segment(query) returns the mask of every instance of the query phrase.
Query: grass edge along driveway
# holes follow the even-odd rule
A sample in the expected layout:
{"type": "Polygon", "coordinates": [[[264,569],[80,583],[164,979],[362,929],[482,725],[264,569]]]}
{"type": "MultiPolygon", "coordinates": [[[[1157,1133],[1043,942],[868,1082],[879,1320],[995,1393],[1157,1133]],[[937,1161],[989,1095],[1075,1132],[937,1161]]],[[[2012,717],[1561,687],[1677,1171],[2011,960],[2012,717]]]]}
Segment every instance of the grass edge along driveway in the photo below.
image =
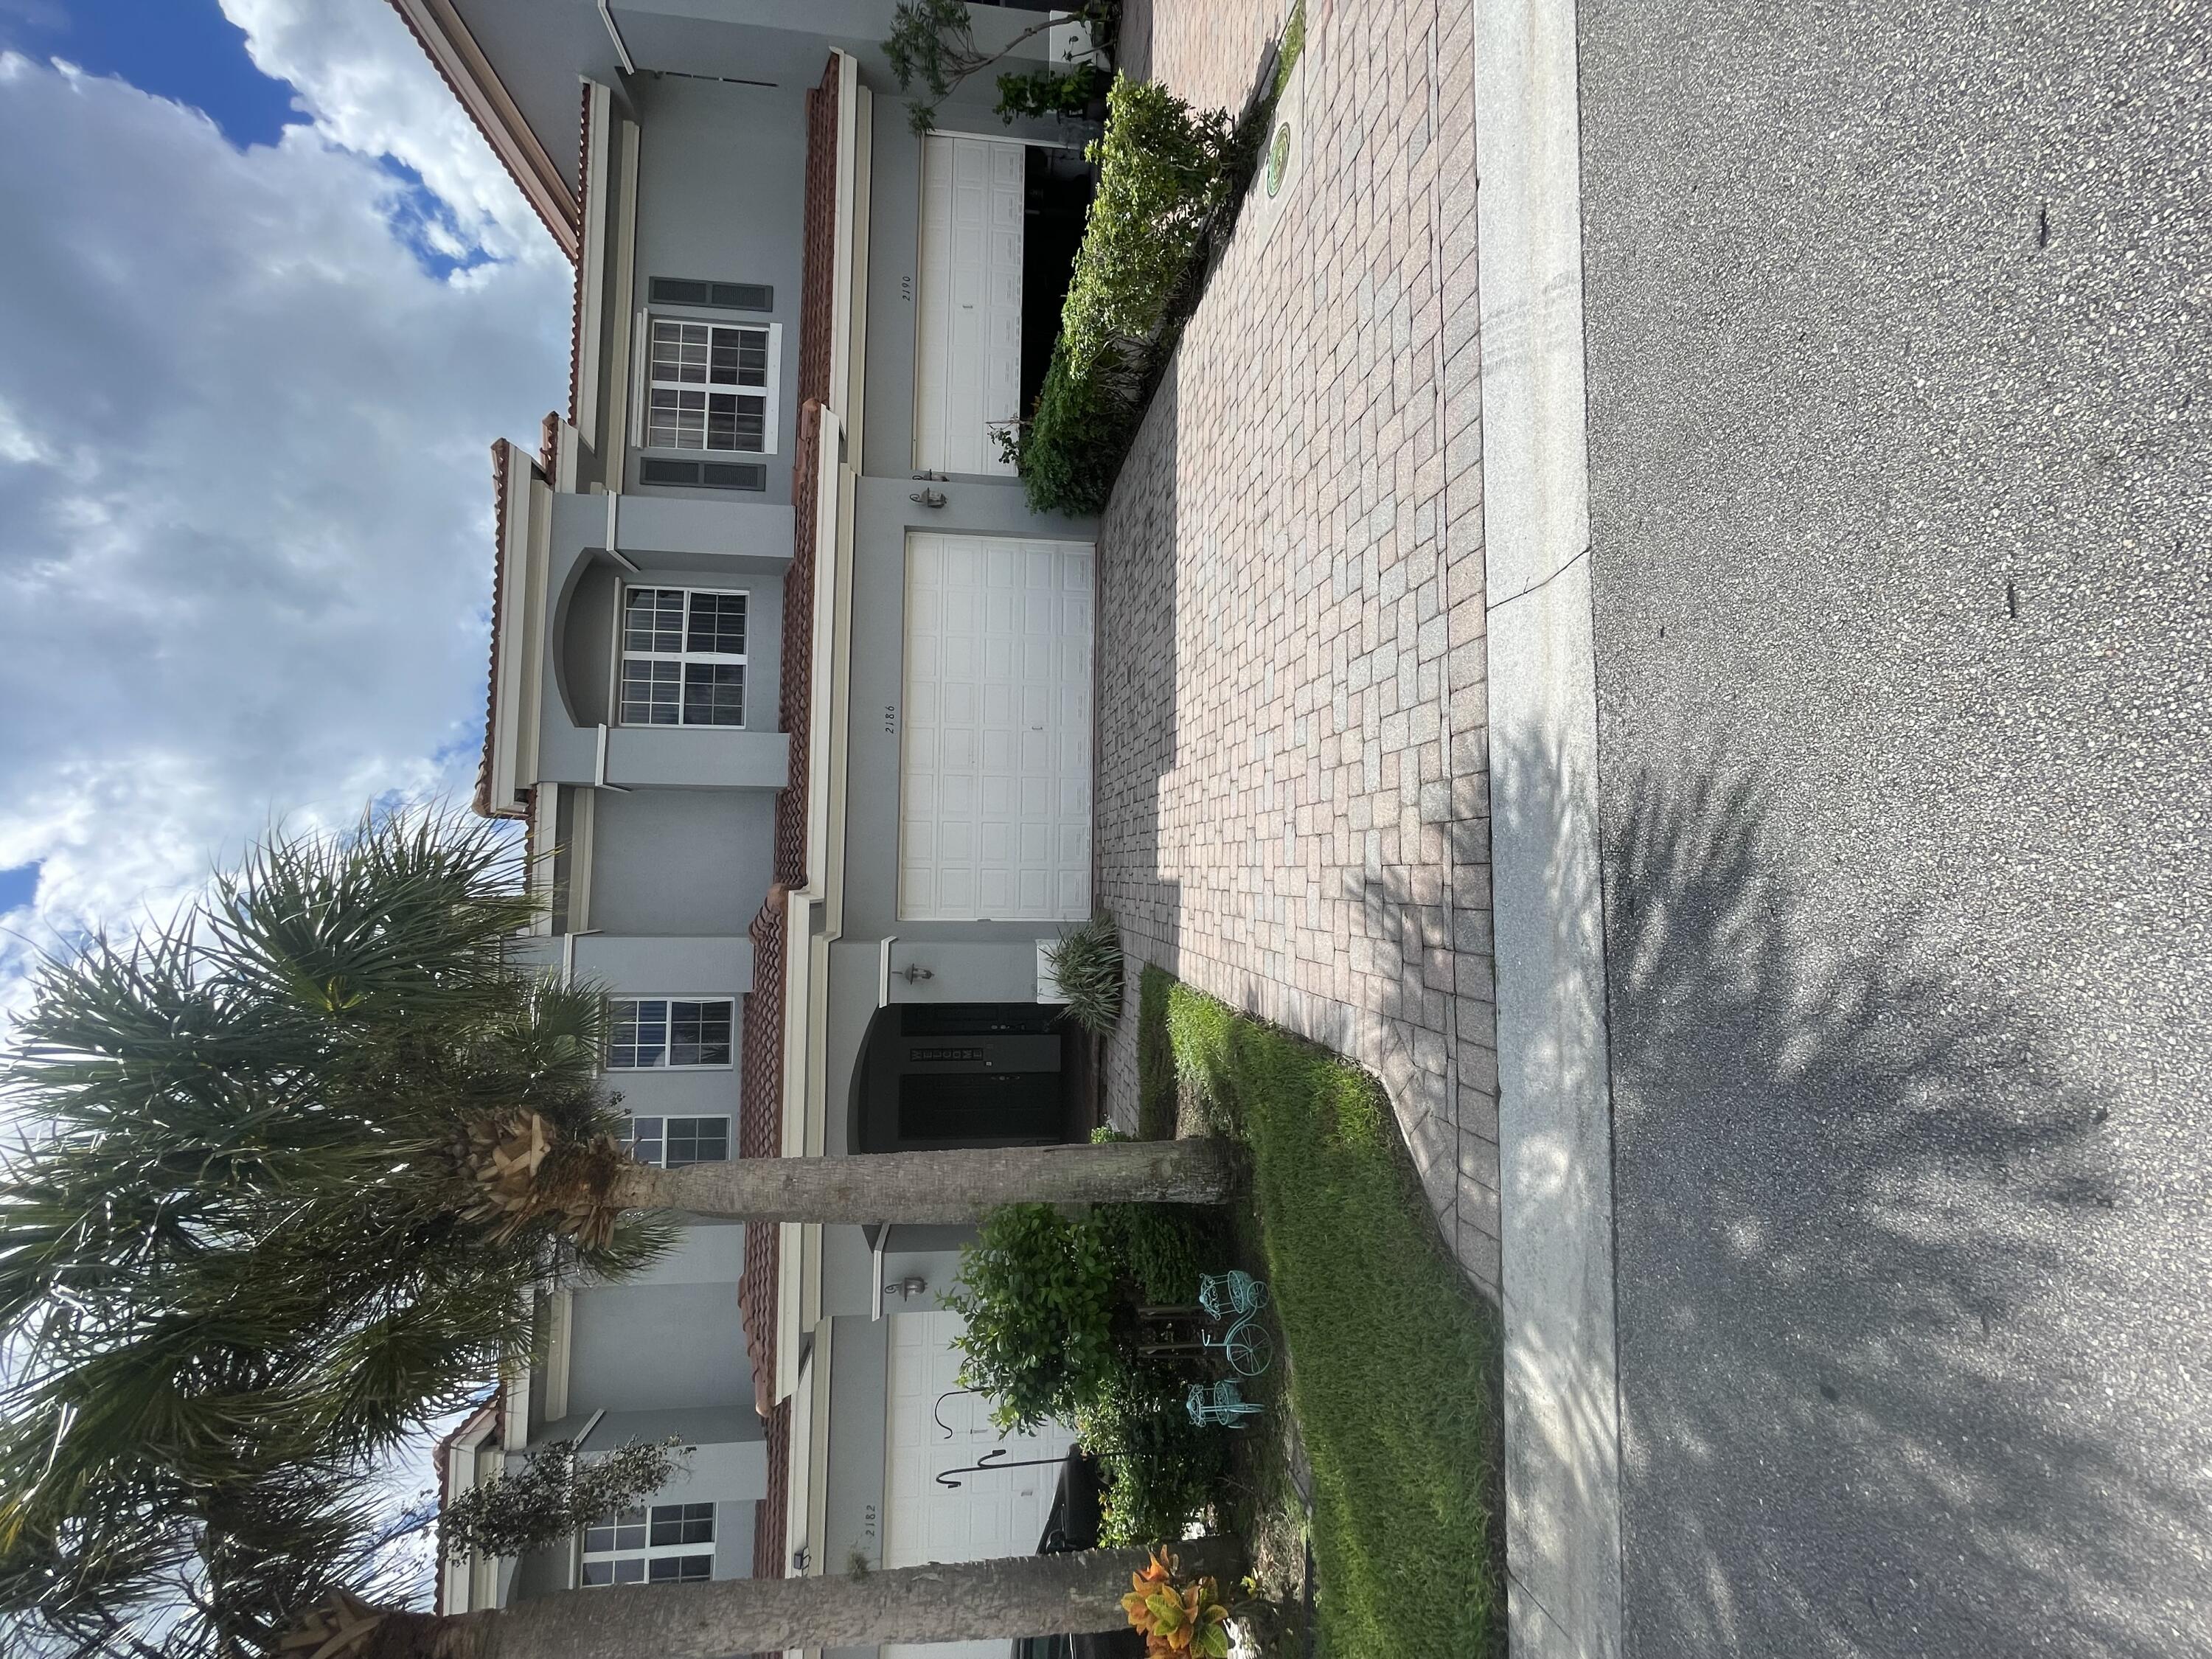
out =
{"type": "Polygon", "coordinates": [[[1279,1320],[1291,1353],[1290,1393],[1314,1475],[1313,1542],[1321,1651],[1331,1659],[1460,1659],[1504,1651],[1505,1611],[1498,1480],[1500,1338],[1497,1313],[1471,1289],[1443,1249],[1380,1085],[1370,1075],[1316,1046],[1243,1016],[1148,966],[1140,993],[1141,1103],[1152,1128],[1175,1081],[1160,1075],[1162,1060],[1250,1150],[1255,1205],[1279,1320]]]}

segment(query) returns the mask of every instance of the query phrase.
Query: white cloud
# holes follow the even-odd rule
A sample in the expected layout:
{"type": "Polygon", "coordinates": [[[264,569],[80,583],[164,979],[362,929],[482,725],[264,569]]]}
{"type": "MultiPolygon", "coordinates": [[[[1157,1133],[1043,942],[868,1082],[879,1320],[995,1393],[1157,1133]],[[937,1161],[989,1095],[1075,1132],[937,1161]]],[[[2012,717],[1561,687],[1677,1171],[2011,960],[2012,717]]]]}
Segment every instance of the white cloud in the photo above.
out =
{"type": "MultiPolygon", "coordinates": [[[[568,271],[415,45],[380,0],[230,0],[263,67],[295,76],[314,121],[241,153],[200,114],[112,81],[0,56],[0,213],[11,247],[0,273],[0,870],[40,863],[37,918],[19,910],[0,922],[37,937],[131,918],[188,887],[276,815],[300,824],[342,823],[386,792],[466,791],[480,727],[490,556],[489,441],[534,438],[538,417],[564,397],[568,271]],[[390,151],[449,197],[461,235],[495,260],[448,280],[430,274],[394,226],[422,205],[376,157],[390,151]]],[[[0,1008],[20,997],[24,947],[0,940],[0,1008]]]]}
{"type": "Polygon", "coordinates": [[[549,264],[561,258],[507,173],[386,0],[222,0],[225,12],[247,34],[249,54],[264,74],[291,82],[327,140],[365,155],[389,155],[414,169],[488,250],[502,257],[520,256],[549,264]]]}

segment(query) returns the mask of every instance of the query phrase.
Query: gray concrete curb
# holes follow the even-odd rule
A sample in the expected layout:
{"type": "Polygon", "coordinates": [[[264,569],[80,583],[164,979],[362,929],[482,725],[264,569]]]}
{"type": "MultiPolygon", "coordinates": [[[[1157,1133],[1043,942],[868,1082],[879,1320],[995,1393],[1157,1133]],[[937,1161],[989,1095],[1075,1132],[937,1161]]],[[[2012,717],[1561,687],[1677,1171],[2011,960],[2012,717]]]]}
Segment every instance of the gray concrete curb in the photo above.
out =
{"type": "Polygon", "coordinates": [[[1596,734],[1584,410],[1575,15],[1573,0],[1480,0],[1476,10],[1475,76],[1483,451],[1495,945],[1498,979],[1507,1556],[1512,1653],[1607,1659],[1620,1652],[1622,1622],[1611,1137],[1596,797],[1596,734]]]}

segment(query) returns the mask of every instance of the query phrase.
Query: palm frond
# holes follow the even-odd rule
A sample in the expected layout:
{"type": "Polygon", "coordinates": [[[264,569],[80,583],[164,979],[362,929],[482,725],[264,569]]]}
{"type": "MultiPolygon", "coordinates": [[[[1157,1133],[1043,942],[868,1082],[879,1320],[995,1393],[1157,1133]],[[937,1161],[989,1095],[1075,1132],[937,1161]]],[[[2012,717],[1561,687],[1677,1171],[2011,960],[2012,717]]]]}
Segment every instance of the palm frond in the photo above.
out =
{"type": "Polygon", "coordinates": [[[375,1463],[531,1352],[532,1293],[563,1273],[620,1273],[644,1264],[668,1242],[665,1227],[599,1222],[578,1243],[558,1196],[489,1227],[469,1218],[482,1197],[460,1158],[476,1125],[526,1114],[562,1148],[558,1167],[602,1157],[619,1120],[599,1081],[605,1000],[595,988],[554,984],[514,965],[510,942],[536,912],[518,850],[495,831],[441,814],[368,818],[346,838],[270,838],[175,921],[125,945],[99,939],[46,968],[0,1079],[22,1138],[0,1157],[0,1616],[28,1617],[73,1640],[106,1631],[187,1656],[256,1651],[307,1604],[359,1575],[370,1518],[353,1496],[375,1463]]]}

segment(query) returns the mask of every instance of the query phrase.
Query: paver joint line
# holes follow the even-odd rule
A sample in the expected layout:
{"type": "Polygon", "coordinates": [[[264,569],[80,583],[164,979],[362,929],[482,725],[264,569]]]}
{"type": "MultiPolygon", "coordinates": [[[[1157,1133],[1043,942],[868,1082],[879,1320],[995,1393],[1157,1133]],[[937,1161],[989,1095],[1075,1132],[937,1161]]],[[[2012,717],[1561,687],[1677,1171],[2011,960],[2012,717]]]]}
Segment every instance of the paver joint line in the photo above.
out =
{"type": "MultiPolygon", "coordinates": [[[[1304,131],[1279,202],[1250,205],[1188,329],[1101,526],[1098,568],[1097,899],[1121,921],[1126,948],[1229,1003],[1337,1048],[1382,1079],[1447,1240],[1472,1280],[1494,1298],[1499,1287],[1494,1001],[1490,975],[1455,966],[1460,938],[1489,941],[1484,667],[1454,615],[1481,595],[1474,384],[1452,384],[1453,332],[1472,326],[1449,302],[1447,276],[1474,269],[1474,198],[1428,155],[1473,112],[1472,57],[1446,49],[1445,8],[1310,4],[1307,50],[1285,106],[1304,131]]],[[[1159,4],[1148,41],[1152,73],[1196,104],[1234,105],[1279,8],[1159,4]]],[[[1133,1114],[1134,1038],[1129,1029],[1109,1048],[1109,1099],[1133,1114]]]]}

